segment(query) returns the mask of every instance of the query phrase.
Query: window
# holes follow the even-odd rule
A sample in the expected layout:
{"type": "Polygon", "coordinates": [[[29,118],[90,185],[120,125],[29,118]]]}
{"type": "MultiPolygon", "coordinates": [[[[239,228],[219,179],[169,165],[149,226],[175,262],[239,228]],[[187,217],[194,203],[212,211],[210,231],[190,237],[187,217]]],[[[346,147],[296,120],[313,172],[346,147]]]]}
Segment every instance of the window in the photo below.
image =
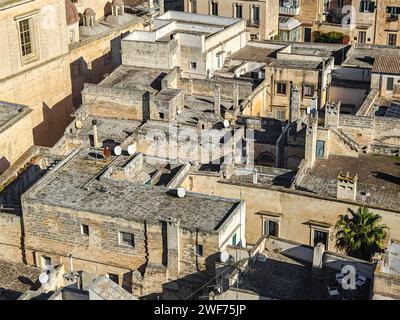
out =
{"type": "Polygon", "coordinates": [[[84,224],[81,224],[81,234],[87,236],[89,236],[89,226],[84,224]]]}
{"type": "Polygon", "coordinates": [[[238,18],[242,18],[243,16],[243,5],[238,3],[237,2],[234,6],[234,17],[238,18]]]}
{"type": "Polygon", "coordinates": [[[324,158],[325,150],[325,141],[319,140],[317,140],[316,147],[316,154],[317,158],[324,158]]]}
{"type": "Polygon", "coordinates": [[[235,233],[232,238],[232,245],[235,246],[237,245],[237,237],[236,233],[235,233]]]}
{"type": "Polygon", "coordinates": [[[319,230],[313,230],[314,232],[313,240],[314,242],[314,246],[315,246],[319,243],[323,243],[325,247],[325,249],[327,249],[328,239],[328,232],[319,230]]]}
{"type": "Polygon", "coordinates": [[[210,2],[212,3],[210,4],[211,6],[210,14],[213,15],[218,15],[218,2],[214,0],[210,2]]]}
{"type": "Polygon", "coordinates": [[[197,68],[197,62],[193,61],[191,61],[190,64],[190,70],[196,70],[197,68]]]}
{"type": "Polygon", "coordinates": [[[134,247],[134,235],[130,233],[122,232],[119,233],[120,237],[120,244],[129,246],[134,247]]]}
{"type": "Polygon", "coordinates": [[[190,7],[189,11],[192,13],[197,13],[197,0],[189,0],[190,7]]]}
{"type": "Polygon", "coordinates": [[[41,256],[42,267],[51,266],[52,264],[51,258],[47,256],[41,256]]]}
{"type": "Polygon", "coordinates": [[[387,80],[387,84],[386,89],[389,91],[393,91],[394,87],[394,78],[390,77],[388,77],[387,80]]]}
{"type": "Polygon", "coordinates": [[[364,12],[365,13],[369,12],[373,13],[375,10],[375,2],[370,0],[361,0],[360,3],[360,12],[364,12]]]}
{"type": "Polygon", "coordinates": [[[35,57],[36,53],[35,52],[35,45],[34,40],[35,42],[34,33],[34,19],[35,18],[32,17],[21,20],[18,21],[18,25],[20,44],[20,49],[21,55],[23,60],[30,60],[35,57]]]}
{"type": "Polygon", "coordinates": [[[286,111],[282,109],[277,109],[276,112],[276,117],[277,119],[282,121],[286,120],[286,111]]]}
{"type": "Polygon", "coordinates": [[[258,26],[260,22],[259,20],[260,14],[260,7],[256,5],[252,5],[251,10],[251,24],[255,26],[258,26]]]}
{"type": "Polygon", "coordinates": [[[278,236],[278,222],[276,221],[264,220],[264,235],[269,236],[278,236]]]}
{"type": "Polygon", "coordinates": [[[391,15],[395,16],[400,15],[400,7],[397,7],[389,6],[386,8],[386,12],[391,15]]]}
{"type": "Polygon", "coordinates": [[[287,83],[285,82],[277,82],[277,94],[284,95],[286,95],[287,89],[287,83]]]}
{"type": "Polygon", "coordinates": [[[366,43],[366,32],[364,31],[359,31],[358,34],[358,43],[366,43]]]}
{"type": "Polygon", "coordinates": [[[114,282],[119,285],[119,276],[116,274],[111,273],[107,273],[107,277],[114,282]]]}
{"type": "Polygon", "coordinates": [[[307,97],[313,97],[314,95],[314,85],[305,84],[303,87],[304,96],[307,97]]]}
{"type": "Polygon", "coordinates": [[[195,247],[195,255],[198,256],[203,256],[203,246],[201,245],[196,244],[195,247]]]}
{"type": "Polygon", "coordinates": [[[396,46],[397,42],[397,34],[393,33],[390,33],[388,36],[388,45],[392,46],[396,46]]]}

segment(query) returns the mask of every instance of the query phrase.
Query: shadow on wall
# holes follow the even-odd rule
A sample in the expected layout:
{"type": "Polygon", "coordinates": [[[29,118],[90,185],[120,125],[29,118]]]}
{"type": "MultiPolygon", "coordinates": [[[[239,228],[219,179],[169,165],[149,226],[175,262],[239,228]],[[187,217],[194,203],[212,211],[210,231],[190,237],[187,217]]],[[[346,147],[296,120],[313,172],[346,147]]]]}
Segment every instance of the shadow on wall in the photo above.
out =
{"type": "Polygon", "coordinates": [[[0,158],[0,174],[1,174],[7,170],[10,166],[10,161],[9,163],[8,159],[3,156],[4,157],[0,158]]]}
{"type": "Polygon", "coordinates": [[[84,83],[98,84],[109,74],[122,64],[121,53],[121,39],[124,35],[122,34],[114,38],[110,42],[111,51],[99,57],[91,62],[91,68],[89,68],[89,64],[83,56],[70,63],[73,105],[77,109],[82,103],[82,97],[81,92],[84,87],[84,83]]]}
{"type": "Polygon", "coordinates": [[[211,280],[215,278],[215,265],[216,261],[219,261],[220,253],[215,253],[205,258],[205,270],[198,271],[187,275],[178,279],[171,281],[162,284],[162,292],[158,293],[154,293],[141,297],[145,300],[153,300],[157,299],[166,300],[203,299],[208,299],[208,294],[210,289],[208,286],[215,284],[217,282],[211,280]]]}
{"type": "Polygon", "coordinates": [[[43,113],[43,121],[33,129],[34,144],[40,146],[51,147],[60,139],[63,134],[66,127],[72,120],[73,107],[72,106],[72,97],[73,96],[69,95],[57,103],[51,108],[45,103],[43,103],[42,111],[43,113]]]}

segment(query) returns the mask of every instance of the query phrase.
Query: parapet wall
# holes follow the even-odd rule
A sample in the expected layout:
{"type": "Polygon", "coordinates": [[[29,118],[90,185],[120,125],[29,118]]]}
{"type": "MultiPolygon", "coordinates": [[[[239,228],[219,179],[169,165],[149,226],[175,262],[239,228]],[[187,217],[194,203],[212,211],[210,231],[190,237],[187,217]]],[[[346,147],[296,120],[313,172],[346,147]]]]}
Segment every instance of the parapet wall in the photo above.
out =
{"type": "Polygon", "coordinates": [[[178,87],[183,89],[185,92],[185,94],[192,94],[196,95],[214,97],[215,93],[215,86],[219,84],[220,90],[221,98],[225,99],[232,100],[236,85],[238,85],[239,93],[239,100],[243,100],[247,98],[252,92],[252,85],[250,82],[238,81],[233,81],[218,79],[194,79],[180,78],[178,82],[178,87]]]}
{"type": "Polygon", "coordinates": [[[22,245],[21,216],[11,213],[1,212],[1,208],[0,210],[0,260],[5,260],[5,261],[21,263],[23,257],[21,249],[22,245]]]}
{"type": "Polygon", "coordinates": [[[158,113],[153,102],[154,97],[149,92],[142,90],[130,90],[99,85],[85,84],[84,89],[82,92],[83,104],[87,106],[88,111],[90,115],[99,117],[125,119],[136,120],[141,120],[145,117],[154,118],[158,118],[158,113]]]}

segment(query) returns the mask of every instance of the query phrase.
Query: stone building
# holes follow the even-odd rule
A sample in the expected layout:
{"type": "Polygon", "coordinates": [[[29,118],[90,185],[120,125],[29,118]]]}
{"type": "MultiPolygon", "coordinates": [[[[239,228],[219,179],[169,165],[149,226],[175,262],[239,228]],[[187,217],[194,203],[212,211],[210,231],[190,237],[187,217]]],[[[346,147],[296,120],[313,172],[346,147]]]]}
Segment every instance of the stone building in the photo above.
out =
{"type": "Polygon", "coordinates": [[[25,106],[12,104],[4,102],[0,102],[0,175],[6,170],[26,152],[29,148],[33,146],[33,137],[31,127],[31,114],[32,110],[25,106]],[[18,140],[13,139],[18,135],[18,140]]]}
{"type": "Polygon", "coordinates": [[[195,0],[184,0],[184,11],[186,12],[202,14],[206,14],[214,16],[229,17],[244,19],[246,22],[247,29],[250,34],[251,38],[260,40],[267,39],[273,39],[278,33],[278,28],[279,6],[277,1],[270,0],[256,1],[247,1],[245,2],[229,0],[231,1],[217,1],[195,0]]]}
{"type": "Polygon", "coordinates": [[[27,105],[31,110],[31,128],[34,145],[52,146],[62,135],[65,128],[71,121],[74,108],[80,105],[80,92],[83,82],[98,82],[108,73],[121,63],[120,50],[121,35],[129,31],[143,28],[143,20],[130,14],[125,14],[121,8],[121,2],[95,1],[75,1],[78,6],[89,5],[90,2],[96,5],[95,10],[87,10],[97,13],[92,20],[94,25],[85,27],[88,31],[82,30],[83,19],[74,4],[69,0],[52,0],[24,1],[4,1],[0,2],[3,45],[1,55],[3,62],[0,72],[0,99],[12,103],[27,105]],[[110,6],[110,10],[114,7],[121,10],[109,12],[103,9],[110,6]]]}
{"type": "MultiPolygon", "coordinates": [[[[243,202],[224,198],[187,193],[177,195],[175,190],[162,187],[142,185],[124,180],[115,179],[113,173],[119,168],[125,168],[125,174],[130,174],[126,170],[136,170],[134,165],[129,165],[136,156],[113,156],[102,159],[98,149],[75,150],[51,171],[29,189],[22,198],[22,205],[24,224],[25,253],[28,264],[40,266],[64,264],[68,268],[73,265],[73,270],[82,270],[96,274],[107,274],[117,282],[140,296],[162,292],[161,284],[173,280],[190,276],[206,278],[214,261],[228,244],[246,245],[244,225],[245,207],[243,202]]],[[[188,292],[182,289],[181,295],[188,292]]]]}

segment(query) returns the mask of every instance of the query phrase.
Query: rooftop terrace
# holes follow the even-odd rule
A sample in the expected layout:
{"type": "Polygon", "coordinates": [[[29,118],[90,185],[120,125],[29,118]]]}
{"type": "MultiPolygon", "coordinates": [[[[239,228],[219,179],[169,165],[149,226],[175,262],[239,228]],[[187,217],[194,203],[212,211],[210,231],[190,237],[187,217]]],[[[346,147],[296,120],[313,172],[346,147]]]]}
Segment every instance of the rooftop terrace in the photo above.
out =
{"type": "Polygon", "coordinates": [[[156,223],[161,220],[166,221],[171,220],[180,221],[182,227],[195,228],[202,230],[212,231],[217,230],[220,225],[235,209],[240,202],[237,200],[208,196],[188,192],[184,198],[178,198],[170,189],[140,185],[125,181],[117,181],[101,176],[116,158],[112,156],[108,159],[96,160],[91,150],[77,150],[55,168],[35,185],[24,195],[27,200],[46,204],[51,206],[68,208],[79,211],[84,211],[136,221],[146,221],[156,223]]]}
{"type": "Polygon", "coordinates": [[[356,201],[362,202],[368,205],[390,209],[399,210],[400,184],[400,159],[396,157],[372,155],[360,155],[359,158],[336,156],[330,156],[330,158],[325,160],[317,160],[315,166],[300,182],[296,189],[310,192],[324,196],[336,198],[337,188],[337,176],[338,172],[348,172],[352,175],[357,174],[358,176],[356,201]]]}

